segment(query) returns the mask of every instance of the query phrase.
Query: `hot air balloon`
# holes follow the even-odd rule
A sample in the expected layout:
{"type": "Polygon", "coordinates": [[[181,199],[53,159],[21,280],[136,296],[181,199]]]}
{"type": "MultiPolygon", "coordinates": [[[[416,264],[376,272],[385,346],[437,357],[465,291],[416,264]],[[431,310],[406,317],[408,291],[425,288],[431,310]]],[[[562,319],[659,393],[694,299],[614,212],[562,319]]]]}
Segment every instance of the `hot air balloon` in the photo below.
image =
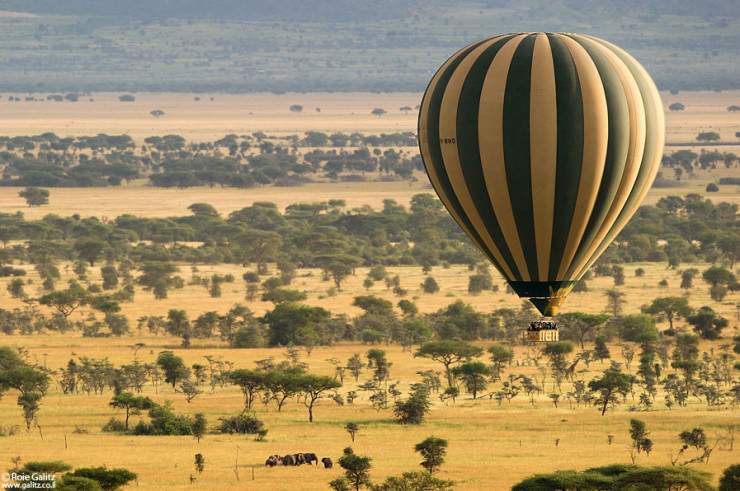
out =
{"type": "MultiPolygon", "coordinates": [[[[420,109],[418,134],[421,154],[432,185],[454,219],[521,297],[528,298],[545,318],[556,315],[567,294],[622,229],[646,195],[658,171],[664,140],[664,119],[661,99],[652,79],[634,58],[613,44],[591,36],[567,33],[517,33],[491,37],[471,44],[450,57],[434,75],[424,95],[420,109]]],[[[550,324],[533,323],[529,331],[541,331],[550,324]]]]}

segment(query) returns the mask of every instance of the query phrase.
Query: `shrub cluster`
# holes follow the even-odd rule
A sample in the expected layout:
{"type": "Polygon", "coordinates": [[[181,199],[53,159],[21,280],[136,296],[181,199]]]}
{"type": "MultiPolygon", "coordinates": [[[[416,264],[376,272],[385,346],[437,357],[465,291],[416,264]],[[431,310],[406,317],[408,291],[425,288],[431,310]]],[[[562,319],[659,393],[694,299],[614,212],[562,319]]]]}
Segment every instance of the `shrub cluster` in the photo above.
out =
{"type": "Polygon", "coordinates": [[[243,412],[237,415],[223,418],[219,418],[220,423],[215,431],[222,433],[235,434],[257,434],[265,430],[263,422],[248,413],[243,412]]]}

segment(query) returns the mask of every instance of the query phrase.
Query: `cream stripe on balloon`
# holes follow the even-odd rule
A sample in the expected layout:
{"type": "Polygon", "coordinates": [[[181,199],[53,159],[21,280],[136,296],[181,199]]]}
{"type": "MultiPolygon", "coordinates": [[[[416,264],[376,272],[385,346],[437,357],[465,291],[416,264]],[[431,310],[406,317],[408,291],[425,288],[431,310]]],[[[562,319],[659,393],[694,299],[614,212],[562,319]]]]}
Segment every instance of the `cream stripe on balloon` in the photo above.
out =
{"type": "MultiPolygon", "coordinates": [[[[466,211],[467,217],[489,250],[493,254],[505,277],[510,280],[515,277],[492,238],[483,220],[478,212],[477,207],[469,190],[462,170],[457,143],[453,144],[446,144],[441,147],[444,165],[455,194],[461,205],[466,211]]],[[[446,87],[440,108],[439,127],[440,138],[458,142],[457,133],[457,120],[459,99],[463,84],[472,66],[482,53],[501,37],[497,37],[477,47],[462,60],[455,70],[446,87]]]]}
{"type": "Polygon", "coordinates": [[[530,102],[530,160],[533,215],[539,281],[546,281],[549,271],[554,215],[557,153],[557,118],[556,87],[553,58],[547,35],[541,33],[536,36],[532,60],[530,102]]]}
{"type": "Polygon", "coordinates": [[[503,148],[503,106],[506,89],[506,77],[501,76],[502,73],[507,73],[517,46],[527,35],[520,35],[505,43],[492,61],[482,87],[481,93],[478,132],[481,161],[485,182],[494,213],[498,220],[505,241],[520,273],[523,281],[531,281],[513,212],[507,181],[503,148]]]}

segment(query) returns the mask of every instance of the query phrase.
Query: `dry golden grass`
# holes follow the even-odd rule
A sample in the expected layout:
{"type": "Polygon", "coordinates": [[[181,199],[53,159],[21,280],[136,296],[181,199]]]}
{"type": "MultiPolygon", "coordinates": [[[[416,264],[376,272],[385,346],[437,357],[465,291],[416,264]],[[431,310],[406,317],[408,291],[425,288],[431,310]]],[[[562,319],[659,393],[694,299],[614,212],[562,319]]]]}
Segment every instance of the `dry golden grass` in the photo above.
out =
{"type": "MultiPolygon", "coordinates": [[[[695,400],[686,408],[633,413],[622,406],[602,417],[595,407],[570,408],[564,400],[556,410],[546,394],[555,390],[548,378],[545,394],[537,398],[533,407],[522,394],[509,406],[484,397],[474,401],[467,395],[458,398],[456,405],[446,406],[436,400],[428,419],[421,426],[400,426],[392,422],[389,410],[374,412],[363,393],[353,406],[339,406],[323,400],[315,410],[315,422],[308,425],[306,408],[294,401],[288,402],[281,413],[256,403],[257,415],[270,430],[265,442],[256,442],[246,437],[210,434],[198,443],[191,437],[138,437],[101,433],[100,428],[112,415],[122,416],[107,405],[112,394],[64,396],[54,387],[44,400],[38,417],[43,430],[43,442],[38,431],[3,437],[1,457],[9,468],[9,458],[19,456],[27,460],[62,460],[76,466],[103,465],[128,468],[138,473],[138,488],[210,489],[247,487],[268,490],[296,489],[303,490],[324,489],[328,481],[341,475],[341,469],[263,467],[267,455],[310,451],[336,460],[345,446],[352,446],[357,453],[373,457],[372,479],[376,481],[418,468],[419,456],[412,447],[431,434],[449,440],[449,453],[439,476],[457,481],[456,490],[504,489],[534,473],[570,468],[579,469],[619,462],[629,463],[629,419],[635,417],[645,421],[656,446],[650,456],[641,455],[637,462],[644,465],[669,465],[669,455],[679,450],[678,432],[700,426],[714,439],[722,425],[738,424],[737,412],[725,410],[707,410],[695,400]],[[207,469],[193,486],[189,482],[195,453],[204,454],[207,469]],[[361,428],[353,444],[343,427],[348,421],[358,422],[361,428]],[[606,440],[609,434],[615,437],[611,447],[606,440]],[[237,461],[239,482],[233,470],[237,461]],[[73,433],[78,427],[89,433],[73,433]]],[[[117,364],[134,358],[123,339],[109,344],[94,343],[74,335],[57,336],[9,337],[11,344],[23,344],[36,356],[47,352],[47,363],[54,368],[62,366],[73,352],[78,355],[107,356],[117,364]]],[[[242,405],[241,394],[232,387],[218,388],[214,394],[204,393],[189,404],[169,387],[160,387],[158,395],[149,386],[146,393],[160,403],[170,398],[178,412],[203,412],[213,425],[218,417],[238,412],[242,405]]],[[[284,356],[281,349],[230,350],[199,349],[175,350],[188,364],[205,362],[202,356],[208,353],[250,368],[257,359],[284,356]]],[[[395,346],[383,346],[391,363],[392,380],[400,380],[403,390],[416,378],[415,371],[441,368],[432,361],[417,358],[395,346]]],[[[312,372],[330,374],[332,368],[325,360],[333,356],[344,361],[354,353],[365,353],[367,346],[343,345],[315,349],[307,361],[312,372]]],[[[716,474],[737,461],[737,452],[715,450],[709,464],[695,467],[716,474]]],[[[0,420],[3,426],[22,425],[22,418],[11,394],[0,401],[0,420]]],[[[153,352],[139,351],[139,359],[148,363],[173,339],[141,338],[153,352]]],[[[578,375],[587,381],[606,366],[593,362],[588,372],[578,375]]],[[[513,367],[507,373],[537,373],[533,367],[513,367]]],[[[355,387],[353,379],[346,378],[342,393],[355,387]]],[[[523,348],[517,348],[519,360],[523,348]]]]}
{"type": "MultiPolygon", "coordinates": [[[[376,181],[337,183],[318,182],[305,184],[299,187],[262,187],[247,189],[198,187],[183,189],[166,189],[147,186],[140,182],[117,187],[99,188],[50,188],[50,204],[39,207],[29,207],[18,194],[23,188],[5,187],[0,194],[0,209],[4,213],[21,213],[28,219],[39,219],[48,214],[67,216],[78,214],[83,217],[95,216],[101,219],[112,219],[125,213],[145,217],[165,217],[189,215],[188,206],[194,203],[209,203],[224,216],[257,202],[273,202],[282,212],[289,204],[323,202],[334,199],[345,200],[348,210],[369,206],[376,210],[382,209],[384,200],[389,199],[407,207],[414,195],[421,193],[434,193],[425,176],[419,173],[417,182],[380,182],[376,181]]],[[[729,169],[719,169],[707,171],[697,171],[694,177],[683,177],[679,187],[651,188],[643,204],[655,205],[664,196],[684,196],[690,193],[703,194],[714,202],[726,202],[740,204],[740,186],[730,185],[721,186],[718,193],[704,193],[708,183],[717,181],[719,177],[740,177],[740,166],[729,169]]],[[[666,173],[671,178],[673,174],[669,169],[666,173]]]]}
{"type": "MultiPolygon", "coordinates": [[[[324,281],[319,269],[299,269],[289,288],[305,292],[307,297],[306,303],[324,308],[336,314],[346,314],[352,318],[363,312],[352,305],[355,295],[375,295],[389,300],[395,305],[403,298],[412,300],[423,314],[434,312],[458,300],[465,302],[480,312],[489,312],[501,308],[519,308],[524,301],[513,294],[507,294],[504,279],[495,270],[491,270],[498,291],[487,291],[474,296],[467,291],[468,278],[472,273],[464,266],[456,265],[448,268],[435,267],[429,275],[437,281],[441,289],[437,294],[425,294],[420,286],[425,277],[419,266],[386,267],[390,276],[399,275],[401,288],[407,291],[406,297],[395,296],[382,281],[367,290],[362,285],[369,268],[361,267],[356,269],[356,274],[344,280],[341,291],[335,291],[333,281],[324,281]]],[[[176,274],[185,279],[186,287],[169,291],[168,299],[155,300],[152,293],[137,287],[134,302],[121,304],[122,310],[134,327],[140,316],[165,315],[171,309],[185,309],[192,320],[206,311],[217,311],[223,314],[235,304],[247,305],[258,317],[273,308],[273,304],[259,300],[245,301],[246,287],[241,275],[255,268],[229,264],[213,265],[198,265],[195,272],[190,265],[182,264],[176,274]],[[212,298],[204,286],[193,283],[193,277],[207,278],[214,274],[232,274],[235,279],[233,283],[222,283],[222,297],[212,298]]],[[[721,303],[714,302],[709,295],[709,286],[699,276],[694,279],[694,287],[688,291],[680,290],[681,271],[667,269],[664,263],[631,263],[624,265],[625,284],[617,288],[624,294],[624,313],[639,313],[640,307],[659,297],[688,295],[690,305],[697,308],[706,304],[731,321],[730,330],[740,321],[738,306],[740,296],[739,292],[730,292],[721,303]],[[640,267],[646,272],[640,278],[634,274],[640,267]],[[663,280],[667,280],[668,286],[658,285],[663,280]]],[[[561,312],[603,313],[607,308],[606,290],[614,288],[612,277],[596,277],[587,281],[589,291],[570,294],[562,307],[561,312]]],[[[26,277],[31,283],[24,288],[30,298],[38,298],[44,293],[38,275],[34,269],[24,266],[28,273],[26,277]]],[[[0,308],[24,307],[23,301],[3,294],[0,298],[0,308]]],[[[99,268],[88,268],[88,281],[101,284],[99,268]]],[[[74,277],[70,267],[63,266],[59,286],[74,277]]],[[[93,310],[83,307],[73,314],[72,319],[81,319],[93,310]]],[[[692,267],[704,271],[710,264],[694,263],[682,265],[681,269],[692,267]]],[[[0,291],[5,291],[10,279],[3,277],[0,281],[0,291]]],[[[42,311],[51,312],[47,307],[41,307],[42,311]]],[[[274,264],[270,270],[277,275],[274,264]]]]}
{"type": "MultiPolygon", "coordinates": [[[[724,91],[720,92],[704,91],[695,91],[691,92],[680,92],[674,95],[666,92],[661,93],[666,113],[666,142],[692,142],[700,132],[709,131],[717,131],[720,135],[723,142],[736,142],[740,140],[734,133],[740,131],[740,118],[737,112],[728,112],[727,107],[734,105],[740,105],[740,91],[724,91]],[[668,111],[667,108],[674,103],[682,103],[686,108],[681,111],[668,111]]],[[[728,151],[737,152],[737,147],[728,151]]]]}
{"type": "Polygon", "coordinates": [[[403,182],[382,182],[312,183],[290,188],[278,187],[264,187],[248,189],[205,187],[182,189],[165,189],[134,184],[130,186],[99,188],[54,188],[50,190],[50,205],[39,207],[28,207],[18,193],[22,188],[5,187],[0,194],[0,210],[5,213],[21,212],[28,219],[37,219],[49,214],[68,216],[75,214],[85,217],[92,216],[111,219],[124,214],[148,217],[161,217],[189,215],[188,206],[194,203],[209,203],[224,216],[257,202],[273,202],[283,211],[289,204],[326,201],[333,199],[345,200],[348,209],[358,208],[367,205],[380,210],[385,199],[392,199],[407,207],[412,196],[419,193],[433,193],[426,180],[413,183],[403,182]]]}
{"type": "MultiPolygon", "coordinates": [[[[239,135],[262,131],[270,135],[283,136],[313,131],[375,134],[410,131],[416,131],[417,117],[415,108],[421,101],[422,93],[375,93],[196,94],[135,93],[135,102],[120,102],[118,93],[97,93],[81,97],[78,102],[24,101],[4,105],[0,134],[12,136],[38,134],[51,131],[61,136],[86,136],[100,133],[127,134],[139,142],[151,135],[177,134],[195,142],[212,141],[230,133],[239,135]],[[376,107],[388,112],[380,117],[370,114],[376,107]],[[289,108],[295,104],[303,106],[303,112],[291,112],[289,108]],[[150,112],[159,109],[166,113],[157,119],[150,112]],[[412,111],[402,112],[400,107],[411,107],[412,111]]],[[[740,104],[740,90],[716,92],[700,91],[675,94],[661,93],[666,111],[667,142],[692,142],[700,131],[718,131],[724,141],[738,141],[734,133],[740,130],[737,113],[728,112],[726,107],[740,104]],[[678,101],[686,106],[684,111],[667,111],[668,105],[678,101]]]]}
{"type": "MultiPolygon", "coordinates": [[[[138,488],[216,489],[245,487],[262,490],[325,490],[327,482],[341,475],[341,469],[265,468],[263,462],[269,454],[310,451],[336,460],[345,446],[352,445],[357,453],[373,457],[373,481],[421,467],[412,446],[432,434],[449,440],[449,453],[439,477],[457,481],[459,490],[503,490],[533,473],[629,462],[629,418],[645,420],[656,447],[649,457],[641,455],[638,464],[669,465],[669,454],[679,450],[678,432],[702,426],[713,442],[720,425],[740,424],[736,410],[709,410],[694,397],[687,408],[664,409],[660,394],[654,411],[632,413],[623,404],[603,417],[593,407],[570,408],[564,400],[556,410],[546,394],[552,391],[549,379],[546,393],[537,398],[533,408],[522,394],[508,407],[485,397],[474,402],[465,394],[450,408],[435,399],[432,412],[422,426],[396,426],[389,410],[374,412],[363,392],[355,405],[338,406],[323,400],[316,409],[316,421],[309,426],[305,407],[291,400],[280,414],[257,403],[257,414],[270,430],[265,443],[238,436],[208,435],[199,444],[191,437],[132,437],[100,432],[100,428],[112,415],[122,415],[107,406],[112,394],[63,396],[55,385],[43,400],[39,418],[45,440],[36,431],[0,438],[0,470],[11,467],[10,458],[20,456],[25,460],[62,460],[76,466],[104,465],[127,468],[139,474],[138,488]],[[207,468],[194,484],[189,483],[195,452],[204,454],[207,468]],[[362,426],[354,445],[343,426],[353,420],[362,426]],[[610,433],[616,438],[610,447],[606,439],[610,433]],[[89,433],[73,433],[78,426],[89,433]]],[[[53,131],[61,136],[128,133],[137,140],[155,134],[177,133],[195,141],[211,141],[228,133],[244,134],[259,130],[285,136],[310,130],[374,133],[416,130],[416,115],[402,113],[397,108],[419,104],[419,94],[229,95],[202,96],[196,103],[191,95],[136,94],[136,103],[120,103],[116,94],[98,94],[77,103],[27,102],[6,105],[0,134],[27,135],[53,131]],[[379,118],[369,114],[377,106],[390,112],[379,118]],[[292,103],[305,106],[301,115],[288,111],[292,103]],[[157,120],[148,114],[158,108],[167,114],[157,120]]],[[[0,193],[0,211],[21,211],[31,219],[50,213],[113,218],[125,212],[143,216],[181,216],[193,202],[209,202],[223,215],[258,201],[274,201],[282,208],[290,203],[345,199],[349,208],[369,205],[379,209],[384,198],[407,204],[412,195],[430,189],[421,183],[310,184],[300,188],[163,190],[137,185],[100,189],[53,189],[50,206],[28,209],[13,188],[0,193]]],[[[232,361],[239,367],[251,368],[258,359],[284,357],[284,349],[231,350],[214,341],[196,340],[192,349],[181,350],[177,339],[135,332],[122,338],[84,338],[80,334],[23,336],[0,335],[0,344],[27,347],[33,360],[56,370],[74,356],[107,357],[116,365],[133,361],[135,342],[147,345],[136,356],[151,363],[160,350],[173,349],[189,364],[205,362],[205,354],[232,361]]],[[[191,319],[209,309],[223,313],[236,303],[247,304],[258,316],[273,307],[269,303],[244,301],[243,268],[230,265],[200,266],[197,275],[232,273],[237,282],[223,285],[223,296],[213,300],[201,285],[171,291],[169,299],[156,301],[150,292],[137,291],[135,303],[122,305],[133,326],[141,315],[165,315],[170,308],[186,309],[191,319]]],[[[388,268],[423,313],[433,312],[459,299],[484,312],[521,305],[520,298],[505,293],[503,281],[496,275],[499,291],[473,296],[467,293],[467,269],[435,267],[431,274],[443,288],[438,295],[425,295],[419,287],[423,277],[419,267],[388,268]]],[[[669,141],[691,141],[699,131],[718,130],[728,140],[740,128],[725,107],[738,102],[740,92],[664,95],[665,106],[678,100],[687,106],[684,112],[667,114],[669,141]]],[[[308,302],[351,317],[361,313],[351,303],[355,295],[372,294],[399,302],[381,283],[366,291],[361,285],[367,270],[360,267],[335,296],[326,294],[331,286],[316,270],[301,271],[291,287],[308,292],[308,302]]],[[[655,297],[680,294],[680,275],[658,264],[625,264],[625,313],[634,313],[655,297]],[[644,277],[634,277],[635,268],[646,269],[644,277]],[[665,278],[669,287],[657,286],[665,278]]],[[[204,393],[189,404],[168,386],[155,393],[149,385],[145,392],[157,401],[173,400],[177,412],[204,412],[213,426],[218,417],[238,412],[243,405],[240,393],[233,387],[218,388],[215,394],[204,393]]],[[[417,371],[442,368],[430,360],[415,358],[397,346],[382,346],[393,365],[390,373],[404,391],[419,378],[417,371]]],[[[589,280],[590,292],[571,294],[562,311],[603,312],[606,306],[605,290],[613,286],[611,277],[589,280]]],[[[364,354],[369,346],[340,344],[332,347],[317,347],[307,359],[311,372],[330,375],[334,370],[328,358],[345,360],[355,353],[364,354]]],[[[692,306],[710,305],[731,321],[726,333],[737,332],[739,294],[731,294],[719,305],[710,302],[707,286],[697,279],[689,299],[692,306]]],[[[701,191],[715,176],[708,172],[686,182],[686,187],[652,190],[648,203],[667,195],[701,191]]],[[[13,392],[0,399],[0,427],[24,424],[13,392]]],[[[714,483],[723,469],[737,462],[738,453],[717,449],[708,464],[695,467],[715,473],[714,483]]],[[[711,198],[739,202],[737,188],[724,187],[711,198]]],[[[39,279],[33,270],[29,272],[28,295],[38,296],[39,279]]],[[[588,381],[607,365],[594,363],[579,377],[588,381]]],[[[21,307],[22,303],[5,295],[0,296],[0,308],[21,307]]],[[[506,373],[537,373],[533,366],[512,367],[506,373]]],[[[188,282],[193,272],[185,264],[179,274],[188,282]]],[[[346,377],[342,393],[355,388],[355,381],[346,377]]],[[[92,268],[89,275],[99,282],[99,270],[92,268]]],[[[1,279],[0,291],[5,291],[8,279],[1,279]]],[[[619,358],[619,349],[612,346],[612,356],[619,358]]]]}
{"type": "MultiPolygon", "coordinates": [[[[656,447],[649,457],[641,455],[637,463],[648,465],[669,465],[669,454],[679,450],[678,432],[702,426],[714,442],[721,425],[740,423],[736,410],[709,410],[694,397],[688,408],[665,409],[660,393],[654,411],[633,413],[623,404],[603,417],[594,407],[570,408],[564,399],[556,410],[547,395],[555,390],[549,376],[544,394],[538,397],[533,408],[522,393],[509,406],[484,397],[474,401],[465,393],[454,406],[446,406],[434,397],[434,408],[422,426],[400,426],[392,422],[391,410],[374,411],[363,391],[354,405],[339,406],[323,400],[315,410],[315,423],[307,424],[307,409],[293,400],[280,412],[256,402],[257,414],[270,430],[265,442],[255,442],[251,438],[209,434],[198,444],[192,437],[135,437],[103,433],[100,429],[110,417],[123,415],[107,406],[112,394],[64,396],[55,385],[43,400],[39,417],[44,439],[35,431],[0,438],[0,461],[10,468],[9,458],[18,455],[27,460],[62,460],[76,466],[104,465],[127,468],[139,474],[138,488],[209,489],[247,487],[268,490],[309,490],[325,488],[327,482],[341,475],[340,467],[328,470],[304,467],[267,469],[262,465],[267,455],[310,451],[336,460],[345,446],[352,445],[357,453],[373,457],[373,481],[418,468],[419,456],[412,447],[431,434],[449,440],[449,454],[439,476],[456,481],[458,490],[505,489],[533,473],[629,462],[629,418],[636,417],[646,422],[656,447]],[[189,482],[195,452],[206,457],[206,470],[193,486],[189,482]],[[348,421],[360,422],[361,429],[353,445],[343,427],[348,421]],[[238,446],[238,482],[234,472],[238,446]],[[616,438],[610,447],[606,439],[610,433],[616,438]],[[73,433],[77,427],[87,430],[87,434],[73,433]]],[[[192,349],[180,350],[178,338],[137,333],[132,334],[121,338],[86,338],[75,332],[64,335],[0,336],[0,344],[27,347],[34,362],[57,370],[73,357],[108,357],[116,366],[133,361],[135,342],[147,345],[136,354],[142,362],[153,362],[160,351],[171,348],[189,364],[205,363],[205,354],[233,362],[239,368],[252,368],[256,360],[268,358],[284,359],[285,349],[232,350],[213,340],[195,340],[192,349]]],[[[522,300],[505,292],[500,279],[500,291],[471,296],[466,292],[468,271],[464,268],[436,268],[431,272],[443,289],[436,295],[422,295],[419,286],[423,277],[419,267],[389,268],[423,312],[432,312],[460,298],[484,313],[500,307],[518,307],[522,300]]],[[[156,301],[150,293],[137,290],[135,303],[123,306],[133,325],[139,315],[165,315],[170,308],[185,308],[191,319],[206,310],[224,312],[236,302],[245,303],[258,315],[273,307],[270,303],[243,301],[244,283],[223,284],[223,297],[212,299],[201,285],[171,291],[169,299],[156,301]]],[[[318,270],[301,271],[291,287],[308,292],[308,303],[353,316],[361,312],[350,304],[355,295],[371,293],[396,302],[400,299],[378,284],[366,292],[360,285],[367,271],[361,267],[336,296],[325,295],[331,284],[321,280],[318,270]]],[[[654,297],[677,294],[680,276],[658,264],[626,265],[625,313],[633,313],[654,297]],[[633,276],[637,266],[647,270],[643,278],[633,276]],[[667,288],[657,286],[664,277],[670,283],[667,288]]],[[[233,387],[217,388],[215,394],[203,393],[190,404],[170,387],[160,387],[157,393],[148,385],[145,392],[159,403],[172,399],[177,412],[203,412],[213,426],[219,417],[238,412],[243,403],[241,394],[233,387]]],[[[441,365],[393,346],[382,346],[392,364],[391,375],[405,393],[423,369],[441,370],[441,365]]],[[[364,354],[369,346],[341,344],[333,347],[316,347],[308,358],[302,354],[312,373],[331,375],[334,369],[327,359],[346,360],[355,353],[364,354]]],[[[611,278],[598,278],[589,282],[590,292],[571,294],[563,311],[602,312],[607,305],[603,290],[613,287],[611,278]]],[[[0,401],[0,426],[23,425],[22,415],[11,392],[0,401]]],[[[722,470],[737,461],[737,453],[716,450],[708,464],[695,467],[715,473],[715,482],[722,470]]],[[[699,279],[690,293],[690,303],[697,307],[709,302],[706,286],[699,279]]],[[[197,275],[232,272],[239,279],[244,268],[223,266],[200,266],[197,275]]],[[[735,327],[737,294],[731,294],[719,308],[735,327]]],[[[607,366],[594,361],[579,377],[588,381],[607,366]]],[[[508,368],[505,373],[540,374],[534,366],[508,368]]],[[[356,388],[354,380],[347,376],[341,394],[356,388]]],[[[0,307],[9,308],[20,304],[3,296],[0,307]]],[[[189,281],[191,272],[184,266],[179,274],[189,281]]],[[[523,360],[526,347],[517,347],[517,359],[523,360]]],[[[620,359],[619,347],[611,346],[613,358],[620,359]]],[[[98,271],[93,269],[89,277],[99,282],[98,271]]]]}
{"type": "Polygon", "coordinates": [[[134,102],[120,102],[118,93],[97,93],[83,97],[77,102],[25,101],[4,105],[3,116],[0,125],[0,135],[33,135],[51,131],[60,136],[83,136],[101,133],[114,134],[127,134],[139,142],[151,135],[178,134],[194,142],[213,141],[231,133],[239,135],[262,131],[269,135],[283,136],[313,131],[373,134],[416,131],[416,106],[421,102],[421,94],[405,93],[373,94],[369,93],[297,94],[182,94],[136,93],[134,102]],[[303,105],[302,113],[290,112],[290,105],[303,105]],[[370,114],[376,107],[388,112],[380,117],[370,114]],[[149,113],[154,110],[162,110],[165,114],[157,119],[149,113]],[[400,107],[411,107],[413,111],[401,112],[400,107]]]}

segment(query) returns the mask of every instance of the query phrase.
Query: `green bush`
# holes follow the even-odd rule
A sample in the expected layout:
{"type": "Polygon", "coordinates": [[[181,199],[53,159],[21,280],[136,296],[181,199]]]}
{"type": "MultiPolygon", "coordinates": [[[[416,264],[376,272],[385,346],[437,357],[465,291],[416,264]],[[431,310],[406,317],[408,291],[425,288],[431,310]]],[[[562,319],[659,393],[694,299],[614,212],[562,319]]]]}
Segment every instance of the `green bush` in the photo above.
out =
{"type": "Polygon", "coordinates": [[[194,423],[194,419],[187,415],[181,414],[177,415],[172,411],[171,404],[168,400],[164,405],[157,405],[148,411],[151,419],[150,423],[141,421],[136,425],[132,431],[134,435],[192,435],[192,428],[194,423]]]}
{"type": "Polygon", "coordinates": [[[513,486],[511,491],[555,491],[576,489],[585,490],[610,490],[614,491],[633,490],[658,490],[683,489],[697,491],[709,491],[714,489],[709,482],[711,475],[706,472],[696,470],[686,467],[653,467],[649,468],[637,466],[620,464],[616,464],[608,466],[589,469],[580,472],[573,470],[558,471],[548,474],[539,474],[528,478],[513,486]]]}
{"type": "Polygon", "coordinates": [[[80,478],[90,479],[98,483],[103,490],[108,491],[112,491],[118,489],[133,480],[137,478],[137,474],[122,468],[112,469],[107,469],[104,467],[96,467],[92,468],[79,468],[64,477],[73,476],[80,478]]]}
{"type": "Polygon", "coordinates": [[[650,336],[657,337],[657,330],[651,317],[644,314],[625,315],[622,320],[622,337],[624,341],[638,342],[646,336],[650,336]]]}
{"type": "Polygon", "coordinates": [[[454,488],[454,482],[441,479],[434,477],[428,472],[423,472],[404,472],[400,477],[394,476],[389,477],[381,484],[371,486],[372,491],[387,491],[410,490],[419,490],[442,491],[454,488]]]}
{"type": "Polygon", "coordinates": [[[573,470],[565,470],[547,474],[541,474],[528,478],[512,487],[512,491],[553,491],[577,489],[597,489],[602,490],[611,489],[612,478],[593,472],[580,472],[573,470]]]}
{"type": "Polygon", "coordinates": [[[102,427],[102,432],[125,432],[127,429],[124,421],[114,417],[111,417],[109,421],[102,427]]]}
{"type": "Polygon", "coordinates": [[[361,341],[365,344],[377,344],[383,341],[384,337],[384,334],[374,329],[364,329],[360,334],[361,341]]]}
{"type": "Polygon", "coordinates": [[[740,464],[735,464],[725,469],[719,481],[719,491],[731,491],[735,490],[740,489],[740,464]]]}
{"type": "Polygon", "coordinates": [[[76,476],[72,474],[65,474],[62,478],[58,489],[65,491],[103,491],[104,488],[95,480],[83,477],[76,476]]]}
{"type": "Polygon", "coordinates": [[[247,272],[243,274],[243,278],[245,282],[250,283],[259,283],[260,279],[258,274],[255,272],[247,272]]]}
{"type": "Polygon", "coordinates": [[[393,410],[398,422],[404,424],[421,424],[425,415],[429,410],[431,404],[428,399],[428,394],[424,389],[414,391],[406,401],[396,401],[393,410]]]}
{"type": "Polygon", "coordinates": [[[255,348],[263,346],[264,340],[262,335],[257,327],[253,326],[239,328],[236,332],[233,340],[231,344],[232,348],[255,348]]]}
{"type": "Polygon", "coordinates": [[[220,422],[221,422],[217,429],[218,432],[232,434],[236,433],[241,434],[258,434],[265,430],[263,422],[258,419],[257,418],[246,413],[237,414],[239,415],[223,418],[219,418],[220,422]]]}

